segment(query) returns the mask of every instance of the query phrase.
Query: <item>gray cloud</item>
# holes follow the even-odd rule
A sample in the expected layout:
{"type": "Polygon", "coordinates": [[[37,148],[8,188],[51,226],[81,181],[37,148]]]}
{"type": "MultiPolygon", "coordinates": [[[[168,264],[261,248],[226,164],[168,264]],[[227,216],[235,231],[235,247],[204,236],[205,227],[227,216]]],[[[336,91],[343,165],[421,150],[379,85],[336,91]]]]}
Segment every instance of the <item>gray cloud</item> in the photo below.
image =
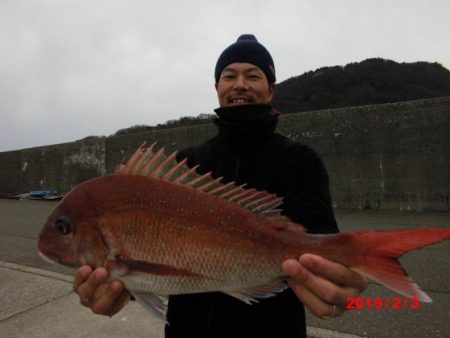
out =
{"type": "Polygon", "coordinates": [[[439,62],[450,68],[449,24],[446,16],[450,11],[450,4],[446,1],[342,1],[229,1],[221,3],[214,1],[165,1],[35,0],[10,1],[4,0],[0,2],[0,151],[71,141],[90,135],[109,135],[122,128],[137,124],[155,124],[183,116],[211,112],[217,105],[213,83],[213,69],[219,53],[242,33],[253,33],[271,52],[276,62],[277,76],[280,81],[323,66],[341,65],[371,57],[382,57],[404,62],[421,60],[439,62]]]}

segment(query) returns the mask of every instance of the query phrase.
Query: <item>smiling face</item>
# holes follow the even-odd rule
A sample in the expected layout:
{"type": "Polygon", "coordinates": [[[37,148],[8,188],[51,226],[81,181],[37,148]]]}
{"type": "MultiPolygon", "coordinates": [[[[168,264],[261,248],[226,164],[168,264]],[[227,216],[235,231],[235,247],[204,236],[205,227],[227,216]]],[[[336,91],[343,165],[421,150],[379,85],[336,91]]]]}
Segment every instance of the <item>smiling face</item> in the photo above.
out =
{"type": "Polygon", "coordinates": [[[273,82],[269,84],[266,76],[260,68],[250,63],[232,63],[223,69],[218,82],[215,86],[217,91],[220,106],[222,107],[254,103],[267,104],[272,100],[275,86],[273,82]]]}

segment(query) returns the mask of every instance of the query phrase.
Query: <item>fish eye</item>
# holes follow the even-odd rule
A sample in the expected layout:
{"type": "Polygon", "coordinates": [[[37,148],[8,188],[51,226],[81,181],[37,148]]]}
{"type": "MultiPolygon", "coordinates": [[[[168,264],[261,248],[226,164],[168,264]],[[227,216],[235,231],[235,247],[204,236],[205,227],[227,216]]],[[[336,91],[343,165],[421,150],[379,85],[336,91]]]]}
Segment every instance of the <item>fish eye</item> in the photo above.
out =
{"type": "Polygon", "coordinates": [[[71,233],[72,231],[72,226],[69,219],[67,217],[63,216],[59,218],[58,218],[55,223],[54,226],[57,231],[62,235],[67,235],[71,233]]]}

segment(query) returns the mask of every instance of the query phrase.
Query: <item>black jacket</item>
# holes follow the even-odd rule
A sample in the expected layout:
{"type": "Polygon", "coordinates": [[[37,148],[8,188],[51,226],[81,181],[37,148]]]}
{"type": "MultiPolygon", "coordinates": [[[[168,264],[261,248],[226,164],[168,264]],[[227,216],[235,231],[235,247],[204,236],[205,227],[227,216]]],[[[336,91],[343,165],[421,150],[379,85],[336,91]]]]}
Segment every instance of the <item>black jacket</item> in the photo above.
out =
{"type": "MultiPolygon", "coordinates": [[[[219,134],[199,147],[187,149],[178,158],[187,157],[189,166],[200,164],[199,172],[203,173],[211,171],[214,178],[223,176],[223,182],[234,181],[238,184],[246,183],[248,188],[255,188],[282,196],[284,200],[283,213],[296,222],[304,225],[312,233],[330,233],[338,231],[331,204],[327,173],[320,159],[313,150],[304,145],[292,142],[274,131],[278,117],[270,112],[270,106],[242,106],[231,109],[232,113],[247,114],[244,122],[231,120],[228,109],[222,109],[217,113],[223,118],[217,120],[219,134]],[[257,117],[250,120],[255,108],[257,117]]],[[[166,338],[183,337],[195,338],[242,337],[292,337],[298,338],[306,335],[305,315],[303,306],[290,289],[282,293],[249,305],[222,293],[170,296],[167,318],[170,325],[166,326],[166,338]]]]}

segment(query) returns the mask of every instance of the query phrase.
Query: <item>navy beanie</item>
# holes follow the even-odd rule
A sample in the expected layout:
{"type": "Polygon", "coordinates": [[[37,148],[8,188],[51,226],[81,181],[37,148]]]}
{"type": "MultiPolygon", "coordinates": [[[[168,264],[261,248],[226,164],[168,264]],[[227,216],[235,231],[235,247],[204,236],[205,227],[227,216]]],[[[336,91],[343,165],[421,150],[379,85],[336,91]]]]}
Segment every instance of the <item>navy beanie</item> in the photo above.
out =
{"type": "Polygon", "coordinates": [[[251,63],[259,67],[265,74],[269,83],[276,83],[274,62],[269,52],[263,45],[259,43],[254,35],[250,34],[244,34],[239,37],[235,43],[231,45],[223,51],[218,60],[215,69],[215,79],[217,84],[219,82],[221,71],[227,66],[232,63],[239,62],[251,63]]]}

